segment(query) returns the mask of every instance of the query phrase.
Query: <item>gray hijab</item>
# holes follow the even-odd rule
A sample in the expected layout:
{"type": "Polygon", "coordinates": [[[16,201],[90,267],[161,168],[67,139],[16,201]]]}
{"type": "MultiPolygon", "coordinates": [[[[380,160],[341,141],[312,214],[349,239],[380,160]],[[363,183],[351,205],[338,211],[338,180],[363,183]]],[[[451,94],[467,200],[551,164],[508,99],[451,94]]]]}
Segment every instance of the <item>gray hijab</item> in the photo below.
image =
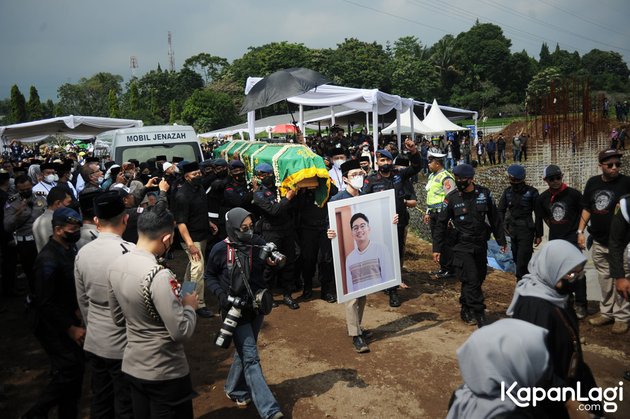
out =
{"type": "Polygon", "coordinates": [[[38,164],[34,164],[28,167],[28,175],[32,181],[33,185],[35,185],[40,182],[39,177],[41,174],[40,165],[38,164]]]}
{"type": "Polygon", "coordinates": [[[512,393],[523,387],[532,387],[542,379],[547,369],[550,357],[545,344],[545,340],[548,333],[546,329],[521,320],[513,319],[503,319],[475,331],[457,351],[459,365],[464,384],[455,393],[455,399],[447,415],[447,419],[467,418],[465,419],[490,418],[516,409],[516,405],[508,397],[501,401],[501,383],[505,382],[505,387],[509,388],[513,382],[518,382],[512,393]]]}
{"type": "Polygon", "coordinates": [[[565,308],[568,296],[558,293],[555,287],[562,277],[564,276],[577,266],[586,262],[584,255],[572,244],[564,240],[552,240],[547,243],[533,256],[528,265],[529,274],[525,275],[517,285],[512,301],[507,311],[507,315],[513,315],[516,302],[520,296],[529,296],[541,298],[548,301],[561,308],[565,308]]]}

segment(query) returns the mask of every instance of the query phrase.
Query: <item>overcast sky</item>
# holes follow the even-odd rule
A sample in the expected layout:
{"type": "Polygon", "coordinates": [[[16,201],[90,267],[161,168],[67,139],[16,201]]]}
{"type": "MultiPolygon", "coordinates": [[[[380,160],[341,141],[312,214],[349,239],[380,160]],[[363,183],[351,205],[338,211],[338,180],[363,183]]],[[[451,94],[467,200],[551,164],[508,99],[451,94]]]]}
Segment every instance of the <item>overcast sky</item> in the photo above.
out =
{"type": "Polygon", "coordinates": [[[9,97],[11,85],[17,84],[28,101],[29,86],[35,85],[42,99],[57,100],[56,93],[59,86],[102,71],[122,75],[126,82],[130,77],[130,55],[137,58],[139,76],[161,64],[163,69],[168,68],[167,32],[171,30],[176,69],[180,69],[185,59],[200,52],[205,52],[232,60],[241,57],[250,46],[257,46],[276,41],[298,42],[312,48],[334,47],[346,38],[355,37],[362,41],[392,42],[403,36],[413,35],[429,46],[448,33],[455,35],[470,28],[475,20],[499,24],[512,43],[512,51],[526,50],[537,59],[542,42],[547,42],[552,52],[557,42],[564,49],[584,54],[594,48],[619,52],[630,62],[630,1],[624,0],[313,0],[64,0],[0,0],[0,98],[9,97]]]}

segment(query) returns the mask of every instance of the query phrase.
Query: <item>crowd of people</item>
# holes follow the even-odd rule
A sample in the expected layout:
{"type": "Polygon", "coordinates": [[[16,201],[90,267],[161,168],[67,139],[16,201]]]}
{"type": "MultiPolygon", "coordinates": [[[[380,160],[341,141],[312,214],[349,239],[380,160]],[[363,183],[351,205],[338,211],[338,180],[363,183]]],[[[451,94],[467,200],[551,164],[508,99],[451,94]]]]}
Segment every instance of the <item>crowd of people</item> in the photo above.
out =
{"type": "MultiPolygon", "coordinates": [[[[256,343],[265,315],[280,303],[293,310],[315,297],[314,283],[321,284],[320,298],[329,303],[337,302],[331,241],[338,233],[329,228],[328,210],[315,204],[314,189],[302,188],[280,194],[274,168],[265,162],[255,166],[249,181],[243,161],[213,154],[212,147],[204,146],[204,162],[189,162],[175,156],[160,155],[145,161],[115,162],[84,153],[52,149],[45,152],[18,145],[3,155],[0,179],[2,296],[11,298],[25,290],[34,335],[50,358],[51,381],[25,417],[44,417],[56,406],[60,417],[77,417],[85,367],[91,371],[91,415],[95,417],[192,417],[193,390],[183,344],[193,335],[197,318],[211,318],[218,309],[222,319],[221,345],[234,341],[235,353],[224,391],[238,407],[253,402],[262,418],[283,418],[281,408],[265,382],[256,343]],[[168,267],[174,246],[182,247],[188,261],[184,277],[179,281],[168,267]],[[20,290],[16,261],[20,266],[28,287],[20,290]],[[193,284],[189,292],[182,291],[184,282],[193,284]],[[274,301],[270,290],[282,297],[274,301]]],[[[330,202],[393,189],[396,213],[393,221],[398,234],[399,265],[403,264],[410,211],[420,211],[431,232],[436,278],[457,277],[461,283],[461,321],[481,328],[457,354],[465,384],[454,393],[449,417],[468,417],[473,397],[485,398],[487,388],[471,377],[488,375],[482,363],[510,356],[501,344],[480,354],[473,341],[499,340],[502,334],[521,330],[541,345],[523,345],[523,356],[541,360],[536,371],[525,371],[527,361],[509,374],[526,375],[533,386],[544,376],[550,386],[596,385],[579,347],[579,321],[588,317],[583,249],[590,248],[602,291],[599,313],[587,319],[594,327],[612,324],[611,333],[626,334],[630,320],[629,286],[623,252],[630,240],[630,178],[620,173],[622,152],[612,148],[597,155],[602,174],[589,179],[582,193],[564,184],[562,168],[551,164],[541,174],[549,189],[540,192],[528,184],[525,166],[527,137],[519,133],[512,141],[513,161],[506,173],[509,184],[497,201],[490,190],[474,181],[478,165],[506,163],[506,140],[501,136],[470,144],[468,138],[405,139],[401,149],[385,140],[375,151],[368,136],[336,133],[329,138],[308,138],[305,144],[324,158],[331,181],[330,202]],[[487,274],[487,243],[492,235],[504,252],[511,248],[516,268],[515,296],[507,312],[517,323],[496,322],[493,333],[482,332],[488,324],[482,286],[487,274]],[[541,244],[546,223],[550,242],[534,254],[533,249],[541,244]],[[426,193],[426,209],[418,206],[417,192],[426,193]]],[[[355,352],[368,353],[371,332],[362,326],[366,296],[345,302],[348,334],[355,352]]],[[[568,405],[553,403],[542,410],[549,417],[567,416],[568,405]]],[[[392,308],[401,306],[398,286],[385,290],[392,308]]],[[[370,222],[365,215],[351,221],[352,228],[367,229],[370,222]]],[[[495,413],[516,409],[516,405],[497,402],[495,413]]],[[[357,241],[359,252],[370,245],[357,241]]]]}

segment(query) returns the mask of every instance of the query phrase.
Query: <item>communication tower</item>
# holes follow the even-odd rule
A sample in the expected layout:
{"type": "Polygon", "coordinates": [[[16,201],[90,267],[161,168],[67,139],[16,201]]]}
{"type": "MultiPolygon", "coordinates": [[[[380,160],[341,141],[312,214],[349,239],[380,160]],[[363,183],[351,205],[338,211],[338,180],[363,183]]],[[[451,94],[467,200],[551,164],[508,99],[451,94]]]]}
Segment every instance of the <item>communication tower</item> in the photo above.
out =
{"type": "Polygon", "coordinates": [[[172,48],[172,38],[171,33],[172,32],[168,31],[168,48],[169,66],[169,70],[174,72],[175,70],[174,52],[172,48]]]}
{"type": "Polygon", "coordinates": [[[130,58],[130,66],[132,79],[136,77],[136,70],[138,67],[137,57],[132,55],[130,58]]]}

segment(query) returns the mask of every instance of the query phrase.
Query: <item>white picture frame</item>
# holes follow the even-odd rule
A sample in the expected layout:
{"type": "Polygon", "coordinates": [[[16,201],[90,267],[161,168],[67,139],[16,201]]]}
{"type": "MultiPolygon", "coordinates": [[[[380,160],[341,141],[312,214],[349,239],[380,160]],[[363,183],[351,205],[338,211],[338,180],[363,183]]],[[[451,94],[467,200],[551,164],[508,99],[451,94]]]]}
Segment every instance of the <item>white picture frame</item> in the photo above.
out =
{"type": "Polygon", "coordinates": [[[332,240],[332,244],[337,302],[341,303],[373,293],[401,285],[401,270],[399,256],[397,226],[392,223],[396,214],[394,189],[379,192],[331,202],[327,205],[330,229],[335,230],[337,236],[332,240]],[[369,235],[368,245],[362,251],[358,249],[359,240],[364,244],[366,240],[365,234],[369,235]],[[364,214],[355,218],[352,228],[350,221],[356,214],[364,214]],[[351,265],[347,265],[348,257],[357,262],[351,265]]]}

